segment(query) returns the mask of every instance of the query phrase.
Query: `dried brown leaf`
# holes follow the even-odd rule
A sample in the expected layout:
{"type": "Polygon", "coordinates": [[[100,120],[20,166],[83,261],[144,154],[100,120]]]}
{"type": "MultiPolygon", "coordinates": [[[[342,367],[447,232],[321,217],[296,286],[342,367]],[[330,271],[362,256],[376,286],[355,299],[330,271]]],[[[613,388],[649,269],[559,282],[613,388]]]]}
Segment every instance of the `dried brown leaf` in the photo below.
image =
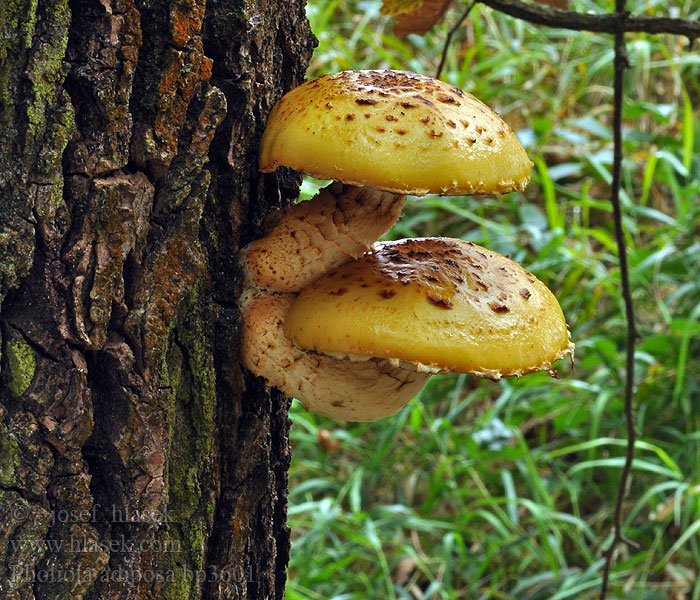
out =
{"type": "Polygon", "coordinates": [[[327,452],[332,453],[338,450],[340,446],[340,440],[333,436],[331,432],[325,429],[319,429],[317,433],[317,437],[320,444],[327,452]]]}
{"type": "Polygon", "coordinates": [[[397,586],[402,587],[407,584],[416,568],[416,561],[411,557],[403,557],[396,566],[393,575],[393,581],[397,586]]]}
{"type": "Polygon", "coordinates": [[[415,33],[421,35],[425,34],[430,28],[442,21],[453,0],[383,0],[382,13],[391,15],[398,21],[394,27],[394,33],[399,36],[415,33]]]}

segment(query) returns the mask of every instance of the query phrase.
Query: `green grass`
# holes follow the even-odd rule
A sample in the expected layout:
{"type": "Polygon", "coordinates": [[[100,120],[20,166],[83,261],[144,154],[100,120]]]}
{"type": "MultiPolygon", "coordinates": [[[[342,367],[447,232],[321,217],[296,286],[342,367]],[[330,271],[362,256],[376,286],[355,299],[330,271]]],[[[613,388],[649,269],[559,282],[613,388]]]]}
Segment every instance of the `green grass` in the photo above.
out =
{"type": "MultiPolygon", "coordinates": [[[[348,424],[311,414],[294,402],[289,519],[293,540],[287,595],[288,599],[597,599],[603,550],[609,537],[626,436],[623,408],[625,324],[608,186],[611,175],[612,50],[610,37],[536,28],[478,6],[468,24],[456,35],[442,78],[471,92],[498,110],[519,134],[536,166],[527,192],[504,197],[412,198],[390,237],[445,235],[472,240],[514,258],[544,281],[558,296],[577,345],[575,368],[560,363],[558,380],[541,373],[495,383],[464,376],[434,376],[418,397],[396,416],[371,424],[348,424]]],[[[674,36],[628,35],[630,62],[624,120],[623,208],[639,337],[635,359],[637,450],[632,482],[623,511],[626,533],[635,545],[621,547],[612,575],[609,599],[700,599],[700,186],[700,53],[688,53],[674,36]]],[[[309,0],[308,16],[320,42],[308,76],[350,68],[399,68],[434,74],[447,30],[461,9],[423,37],[394,38],[377,1],[309,0]]],[[[639,14],[664,15],[668,2],[630,0],[627,8],[639,14]]],[[[697,1],[677,1],[679,17],[699,18],[697,1]]],[[[575,10],[609,11],[611,2],[573,1],[575,10]]],[[[310,195],[317,183],[306,181],[303,194],[310,195]]]]}

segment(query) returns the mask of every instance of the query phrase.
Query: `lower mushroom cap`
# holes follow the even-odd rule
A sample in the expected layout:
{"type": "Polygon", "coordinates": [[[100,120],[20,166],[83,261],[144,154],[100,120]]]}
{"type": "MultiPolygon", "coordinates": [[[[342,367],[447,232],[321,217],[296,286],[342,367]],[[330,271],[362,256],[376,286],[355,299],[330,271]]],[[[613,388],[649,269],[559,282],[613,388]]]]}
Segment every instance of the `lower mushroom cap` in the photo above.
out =
{"type": "Polygon", "coordinates": [[[468,242],[446,238],[424,238],[374,244],[376,250],[345,264],[305,288],[290,310],[285,321],[285,333],[299,346],[322,353],[390,358],[497,379],[503,376],[519,376],[533,371],[550,369],[553,362],[573,351],[564,317],[556,298],[546,286],[515,262],[499,254],[468,242]]]}
{"type": "Polygon", "coordinates": [[[269,384],[280,389],[285,395],[297,398],[310,410],[330,417],[351,421],[373,421],[394,414],[417,394],[430,375],[403,368],[391,361],[378,359],[355,361],[336,358],[304,350],[295,345],[284,335],[282,325],[296,295],[291,293],[279,293],[250,289],[242,295],[240,304],[243,315],[243,363],[251,372],[266,379],[269,384]]]}

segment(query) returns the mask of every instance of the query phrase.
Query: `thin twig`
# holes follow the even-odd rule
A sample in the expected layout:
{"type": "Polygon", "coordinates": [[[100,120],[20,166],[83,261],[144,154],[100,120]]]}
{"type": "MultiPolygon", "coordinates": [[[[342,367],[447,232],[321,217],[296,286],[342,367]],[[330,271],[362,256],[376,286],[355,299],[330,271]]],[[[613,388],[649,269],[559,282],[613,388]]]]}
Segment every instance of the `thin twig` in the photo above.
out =
{"type": "Polygon", "coordinates": [[[700,21],[696,20],[641,16],[628,16],[621,25],[617,14],[587,14],[548,8],[537,4],[527,3],[520,0],[478,0],[483,4],[502,13],[536,24],[557,28],[615,34],[619,27],[623,27],[623,32],[645,32],[655,34],[663,33],[685,35],[692,41],[700,37],[700,21]]]}
{"type": "Polygon", "coordinates": [[[609,546],[604,552],[605,559],[599,600],[605,600],[609,582],[610,572],[618,544],[624,540],[622,528],[622,509],[625,496],[629,483],[634,456],[636,436],[634,425],[634,360],[636,333],[633,302],[630,287],[626,245],[624,236],[620,198],[622,151],[622,114],[625,70],[629,67],[624,36],[627,15],[625,11],[625,0],[616,0],[616,16],[620,27],[615,34],[613,136],[614,142],[613,167],[610,197],[613,209],[615,234],[617,243],[622,291],[627,323],[625,397],[624,406],[626,418],[627,432],[626,458],[620,479],[613,520],[613,537],[609,546]]]}
{"type": "Polygon", "coordinates": [[[455,32],[459,29],[479,0],[473,0],[466,10],[456,23],[450,30],[448,33],[444,44],[440,62],[435,76],[436,80],[440,78],[446,59],[450,43],[455,32]]]}

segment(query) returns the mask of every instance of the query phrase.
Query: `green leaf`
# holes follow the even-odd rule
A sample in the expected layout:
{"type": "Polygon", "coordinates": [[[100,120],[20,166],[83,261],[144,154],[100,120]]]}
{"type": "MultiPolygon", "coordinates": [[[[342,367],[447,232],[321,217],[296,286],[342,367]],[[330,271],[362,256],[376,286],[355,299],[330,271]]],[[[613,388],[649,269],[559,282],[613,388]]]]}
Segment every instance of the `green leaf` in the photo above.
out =
{"type": "Polygon", "coordinates": [[[546,163],[539,157],[535,157],[534,161],[539,174],[540,182],[544,196],[546,213],[547,215],[550,229],[554,230],[562,228],[564,224],[563,216],[559,212],[556,199],[556,195],[553,183],[548,171],[546,163]]]}
{"type": "Polygon", "coordinates": [[[693,106],[690,97],[685,88],[682,88],[683,104],[683,126],[682,130],[683,152],[683,165],[689,173],[693,156],[694,140],[694,125],[695,121],[693,111],[693,106]]]}

